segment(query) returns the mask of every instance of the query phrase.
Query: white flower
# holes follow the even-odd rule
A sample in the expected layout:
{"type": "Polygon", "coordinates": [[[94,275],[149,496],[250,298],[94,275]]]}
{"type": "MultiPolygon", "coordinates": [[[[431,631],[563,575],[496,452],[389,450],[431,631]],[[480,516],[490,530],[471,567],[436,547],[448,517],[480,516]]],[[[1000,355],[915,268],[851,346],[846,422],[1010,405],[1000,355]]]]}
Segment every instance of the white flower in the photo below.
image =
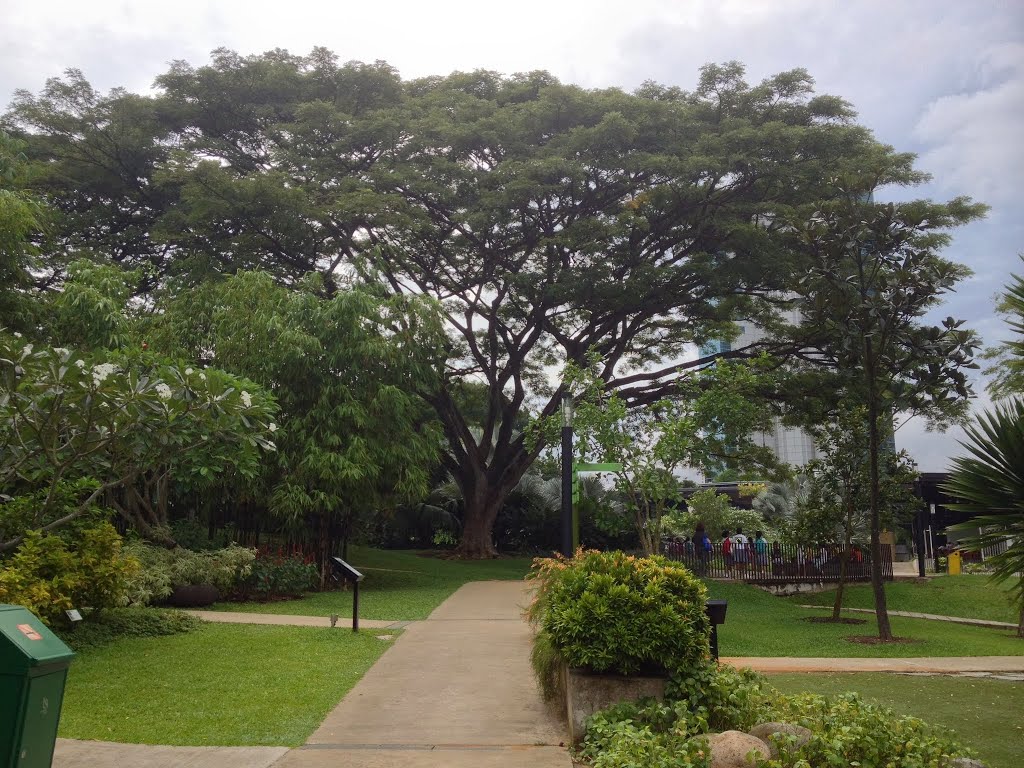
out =
{"type": "Polygon", "coordinates": [[[246,408],[251,407],[252,403],[252,399],[250,394],[246,391],[242,390],[240,394],[241,401],[246,408]]]}
{"type": "Polygon", "coordinates": [[[165,383],[161,382],[155,386],[155,390],[159,397],[163,400],[169,400],[172,395],[172,391],[170,387],[165,383]]]}
{"type": "Polygon", "coordinates": [[[52,349],[54,352],[59,354],[60,355],[64,355],[69,353],[69,349],[60,347],[56,347],[52,349]]]}
{"type": "Polygon", "coordinates": [[[33,345],[31,344],[25,344],[23,348],[23,354],[26,355],[32,354],[31,353],[33,349],[33,345]]]}
{"type": "Polygon", "coordinates": [[[276,424],[272,422],[268,424],[268,431],[272,433],[276,432],[278,428],[276,424]]]}
{"type": "Polygon", "coordinates": [[[75,361],[75,365],[80,369],[84,369],[86,367],[86,363],[84,360],[80,359],[75,361]]]}
{"type": "Polygon", "coordinates": [[[206,377],[207,378],[205,374],[201,372],[199,375],[199,377],[202,381],[206,381],[206,377]]]}
{"type": "Polygon", "coordinates": [[[186,368],[184,372],[186,376],[190,376],[194,372],[192,368],[191,367],[187,368],[186,368]]]}
{"type": "Polygon", "coordinates": [[[14,332],[13,335],[16,338],[22,338],[22,334],[19,332],[14,332]]]}
{"type": "Polygon", "coordinates": [[[113,373],[118,370],[116,365],[111,363],[104,363],[93,366],[92,377],[95,385],[99,385],[113,373]]]}

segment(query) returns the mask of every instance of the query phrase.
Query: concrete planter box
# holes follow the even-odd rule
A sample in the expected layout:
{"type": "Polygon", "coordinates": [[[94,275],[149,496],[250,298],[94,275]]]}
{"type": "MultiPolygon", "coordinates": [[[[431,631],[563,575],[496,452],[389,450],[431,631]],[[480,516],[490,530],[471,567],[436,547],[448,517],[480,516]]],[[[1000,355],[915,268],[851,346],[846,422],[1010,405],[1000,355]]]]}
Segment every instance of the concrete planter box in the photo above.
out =
{"type": "Polygon", "coordinates": [[[594,673],[579,669],[564,667],[563,674],[570,742],[577,745],[584,738],[586,719],[596,712],[622,701],[633,701],[643,698],[654,698],[664,701],[666,677],[628,676],[594,673]]]}

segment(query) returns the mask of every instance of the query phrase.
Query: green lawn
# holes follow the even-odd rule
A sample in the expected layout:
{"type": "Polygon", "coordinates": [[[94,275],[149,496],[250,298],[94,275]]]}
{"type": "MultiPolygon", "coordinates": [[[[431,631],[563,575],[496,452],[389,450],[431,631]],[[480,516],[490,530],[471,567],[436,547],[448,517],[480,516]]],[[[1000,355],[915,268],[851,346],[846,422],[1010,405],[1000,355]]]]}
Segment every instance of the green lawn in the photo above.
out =
{"type": "MultiPolygon", "coordinates": [[[[480,561],[457,561],[419,555],[413,552],[377,550],[364,547],[352,547],[348,561],[366,576],[360,585],[360,618],[387,620],[406,620],[423,619],[458,588],[467,582],[485,580],[516,580],[525,577],[533,558],[504,558],[480,561]]],[[[351,617],[352,597],[351,591],[329,591],[309,594],[302,599],[267,603],[217,603],[214,610],[322,616],[333,614],[351,617]]]]}
{"type": "MultiPolygon", "coordinates": [[[[940,575],[923,582],[913,581],[899,581],[885,585],[888,609],[1017,623],[1019,615],[1011,603],[1008,583],[995,585],[985,575],[962,575],[958,576],[940,575]]],[[[844,595],[844,606],[857,608],[874,608],[870,584],[848,585],[844,595]]],[[[835,593],[831,590],[826,592],[794,596],[786,599],[797,604],[820,605],[833,605],[835,593]]]]}
{"type": "Polygon", "coordinates": [[[175,745],[301,745],[329,712],[391,644],[376,638],[373,633],[300,627],[208,624],[195,632],[167,637],[122,639],[102,648],[81,653],[70,668],[59,736],[80,739],[175,745]]]}
{"type": "Polygon", "coordinates": [[[867,620],[865,624],[857,625],[808,623],[802,618],[823,615],[822,611],[801,608],[790,600],[777,597],[751,586],[728,582],[708,582],[709,596],[729,601],[726,623],[719,628],[720,653],[724,656],[870,657],[970,656],[989,655],[1024,655],[1024,640],[1013,637],[1013,631],[981,628],[923,620],[891,618],[893,630],[897,636],[913,638],[919,641],[911,644],[867,645],[850,642],[844,638],[853,635],[877,635],[877,629],[872,615],[856,615],[867,620]]]}
{"type": "Polygon", "coordinates": [[[856,673],[852,674],[790,674],[769,676],[772,684],[784,693],[810,692],[830,695],[853,691],[904,714],[916,716],[932,724],[946,727],[954,731],[963,744],[974,749],[989,768],[1019,768],[1024,762],[1024,684],[997,680],[949,677],[914,677],[898,675],[856,673]]]}

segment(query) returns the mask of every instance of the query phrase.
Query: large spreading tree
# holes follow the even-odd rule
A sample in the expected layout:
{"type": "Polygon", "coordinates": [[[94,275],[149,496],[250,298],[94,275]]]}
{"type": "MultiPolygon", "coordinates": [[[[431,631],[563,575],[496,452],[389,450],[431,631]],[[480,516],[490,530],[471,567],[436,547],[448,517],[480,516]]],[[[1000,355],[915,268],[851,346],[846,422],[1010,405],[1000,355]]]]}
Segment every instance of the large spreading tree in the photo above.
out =
{"type": "Polygon", "coordinates": [[[161,93],[149,99],[118,92],[99,98],[79,80],[53,81],[39,97],[21,93],[7,121],[33,137],[35,156],[48,159],[52,168],[87,174],[91,163],[103,185],[84,183],[51,190],[58,206],[96,225],[75,229],[76,247],[114,248],[123,263],[149,265],[150,275],[181,271],[197,282],[212,273],[259,267],[291,286],[313,271],[324,274],[327,286],[349,274],[396,295],[429,295],[442,307],[450,338],[441,384],[422,391],[448,438],[443,460],[466,501],[461,553],[473,557],[493,554],[492,527],[500,506],[542,448],[520,430],[522,416],[548,416],[556,411],[562,389],[551,374],[596,352],[601,360],[599,375],[628,407],[651,404],[676,391],[679,379],[709,364],[708,357],[680,363],[685,345],[728,335],[737,317],[769,326],[774,303],[805,263],[805,254],[789,247],[785,222],[794,209],[836,196],[831,177],[871,165],[887,183],[916,183],[912,159],[876,142],[841,98],[814,94],[812,79],[798,69],[749,85],[739,64],[705,67],[693,92],[647,84],[634,92],[581,89],[539,71],[507,77],[484,71],[403,82],[385,63],[338,65],[329,51],[317,50],[305,58],[280,51],[249,57],[219,50],[207,67],[177,63],[156,81],[161,93]],[[481,429],[473,429],[457,395],[468,380],[487,388],[481,429]],[[114,130],[130,113],[139,115],[137,131],[114,130]]]}

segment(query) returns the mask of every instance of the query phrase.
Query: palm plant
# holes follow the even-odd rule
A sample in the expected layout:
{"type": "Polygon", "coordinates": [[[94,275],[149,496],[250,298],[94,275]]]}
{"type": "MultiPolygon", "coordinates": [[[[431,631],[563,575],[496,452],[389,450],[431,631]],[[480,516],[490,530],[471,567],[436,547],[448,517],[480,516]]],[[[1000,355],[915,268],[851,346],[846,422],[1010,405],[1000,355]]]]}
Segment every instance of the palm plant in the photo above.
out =
{"type": "Polygon", "coordinates": [[[960,500],[949,508],[977,514],[967,522],[953,526],[949,530],[977,530],[977,534],[961,542],[970,548],[983,548],[1009,541],[1009,547],[988,559],[994,570],[991,578],[999,582],[1017,579],[1013,590],[1021,611],[1017,635],[1024,638],[1024,399],[1016,398],[979,417],[977,423],[966,430],[969,440],[961,443],[971,455],[955,459],[950,479],[943,487],[944,491],[960,500]]]}

